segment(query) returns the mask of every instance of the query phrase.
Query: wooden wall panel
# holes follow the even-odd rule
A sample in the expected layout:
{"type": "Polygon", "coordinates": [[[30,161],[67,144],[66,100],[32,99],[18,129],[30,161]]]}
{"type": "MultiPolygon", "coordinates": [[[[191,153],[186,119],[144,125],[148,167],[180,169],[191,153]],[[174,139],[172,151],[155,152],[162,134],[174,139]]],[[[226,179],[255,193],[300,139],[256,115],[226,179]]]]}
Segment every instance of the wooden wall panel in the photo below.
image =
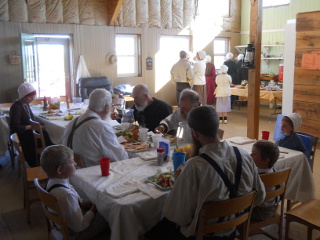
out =
{"type": "Polygon", "coordinates": [[[300,131],[306,132],[320,137],[320,70],[305,70],[301,68],[302,55],[305,53],[309,53],[313,51],[320,51],[320,11],[316,12],[310,12],[297,14],[296,25],[296,52],[295,67],[294,84],[293,111],[301,114],[303,119],[300,131]]]}

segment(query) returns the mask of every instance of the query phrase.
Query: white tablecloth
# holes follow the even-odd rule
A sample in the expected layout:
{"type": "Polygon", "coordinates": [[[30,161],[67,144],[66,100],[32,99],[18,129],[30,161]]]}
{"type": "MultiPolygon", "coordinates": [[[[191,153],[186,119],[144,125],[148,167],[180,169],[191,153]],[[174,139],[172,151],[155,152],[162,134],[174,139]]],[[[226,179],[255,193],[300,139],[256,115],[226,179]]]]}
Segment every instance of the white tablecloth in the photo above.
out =
{"type": "MultiPolygon", "coordinates": [[[[288,154],[279,153],[285,157],[279,158],[275,164],[275,169],[280,169],[291,168],[291,171],[287,185],[286,194],[285,198],[294,201],[299,201],[304,202],[310,199],[315,198],[315,188],[314,181],[310,166],[305,156],[302,152],[280,147],[280,151],[288,152],[288,154]]],[[[226,140],[232,145],[237,146],[244,149],[250,154],[252,149],[253,143],[243,145],[239,145],[233,144],[229,141],[233,139],[230,138],[226,140]]]]}
{"type": "Polygon", "coordinates": [[[4,115],[0,115],[0,156],[3,156],[7,150],[10,132],[9,131],[9,127],[7,123],[6,117],[4,115]]]}
{"type": "Polygon", "coordinates": [[[157,166],[156,160],[144,161],[140,157],[116,162],[112,162],[110,168],[110,175],[106,177],[101,176],[100,166],[95,166],[77,170],[75,177],[70,179],[71,184],[76,188],[80,195],[85,196],[91,201],[96,204],[99,212],[109,222],[111,230],[111,240],[128,239],[132,240],[137,239],[157,223],[162,217],[162,207],[169,191],[163,191],[157,190],[163,195],[158,198],[154,199],[141,192],[136,192],[121,198],[113,198],[107,194],[106,189],[117,185],[121,185],[129,182],[134,184],[138,187],[140,185],[145,185],[144,178],[157,174],[159,169],[165,172],[172,167],[172,161],[163,166],[157,166]]]}

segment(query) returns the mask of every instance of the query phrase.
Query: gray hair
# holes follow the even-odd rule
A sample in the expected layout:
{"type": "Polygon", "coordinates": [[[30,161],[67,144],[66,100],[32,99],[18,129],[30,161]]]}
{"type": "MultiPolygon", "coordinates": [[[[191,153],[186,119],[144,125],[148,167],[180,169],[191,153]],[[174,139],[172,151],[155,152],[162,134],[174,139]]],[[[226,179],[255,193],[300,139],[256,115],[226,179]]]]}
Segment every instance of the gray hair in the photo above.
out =
{"type": "Polygon", "coordinates": [[[182,59],[186,58],[187,54],[186,51],[180,51],[180,58],[182,59]]]}
{"type": "Polygon", "coordinates": [[[41,165],[44,170],[47,174],[49,178],[53,178],[57,177],[57,170],[59,166],[63,167],[70,163],[70,160],[73,155],[73,151],[68,147],[63,145],[52,145],[47,147],[46,147],[42,153],[40,159],[41,165]]]}
{"type": "Polygon", "coordinates": [[[219,127],[219,121],[218,116],[215,110],[210,106],[199,106],[201,107],[194,108],[188,113],[187,120],[189,127],[200,133],[205,136],[215,138],[217,135],[219,127]]]}
{"type": "Polygon", "coordinates": [[[111,109],[111,105],[112,97],[110,92],[105,89],[94,89],[96,90],[92,91],[89,97],[89,104],[88,109],[89,109],[96,112],[103,112],[107,104],[108,106],[109,104],[109,109],[111,109]]]}
{"type": "Polygon", "coordinates": [[[133,90],[135,92],[137,92],[138,90],[139,93],[146,94],[150,95],[149,92],[147,85],[143,84],[139,84],[135,86],[133,90]]]}
{"type": "Polygon", "coordinates": [[[190,100],[191,104],[197,104],[199,107],[200,103],[199,94],[196,92],[192,90],[188,89],[184,89],[180,94],[179,102],[184,101],[188,99],[190,100]]]}

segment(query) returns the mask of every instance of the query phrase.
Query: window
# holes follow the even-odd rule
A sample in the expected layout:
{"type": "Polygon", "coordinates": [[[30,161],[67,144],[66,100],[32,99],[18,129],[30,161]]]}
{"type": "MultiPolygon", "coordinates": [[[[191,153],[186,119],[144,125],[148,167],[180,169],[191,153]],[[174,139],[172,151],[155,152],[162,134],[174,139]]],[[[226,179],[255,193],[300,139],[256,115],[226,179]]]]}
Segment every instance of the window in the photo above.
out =
{"type": "Polygon", "coordinates": [[[263,7],[271,7],[283,5],[288,5],[290,2],[290,0],[263,0],[263,7]]]}
{"type": "Polygon", "coordinates": [[[229,47],[229,39],[227,38],[217,38],[215,39],[214,40],[214,64],[216,69],[220,69],[226,59],[225,57],[228,51],[229,47]]]}
{"type": "Polygon", "coordinates": [[[139,76],[141,72],[140,69],[141,69],[141,65],[139,61],[141,53],[140,54],[141,51],[139,42],[140,38],[138,35],[122,34],[117,34],[116,37],[116,44],[117,66],[117,73],[119,77],[139,76]]]}

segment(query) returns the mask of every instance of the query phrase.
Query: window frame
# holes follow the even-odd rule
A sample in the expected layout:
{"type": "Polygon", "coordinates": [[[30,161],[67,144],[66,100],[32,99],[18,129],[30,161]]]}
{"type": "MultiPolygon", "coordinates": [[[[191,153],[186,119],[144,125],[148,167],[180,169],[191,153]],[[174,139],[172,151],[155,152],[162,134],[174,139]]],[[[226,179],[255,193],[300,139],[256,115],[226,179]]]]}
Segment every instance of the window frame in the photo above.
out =
{"type": "MultiPolygon", "coordinates": [[[[216,56],[223,56],[225,59],[226,54],[230,51],[230,38],[226,37],[218,37],[213,40],[213,48],[214,50],[214,46],[215,40],[224,40],[226,43],[225,52],[223,53],[217,53],[213,52],[213,55],[214,61],[216,56]]],[[[221,66],[217,66],[217,64],[215,60],[214,62],[216,70],[219,70],[221,66]]]]}
{"type": "Polygon", "coordinates": [[[131,54],[125,55],[119,55],[116,51],[117,60],[118,58],[117,65],[117,77],[141,77],[142,73],[141,66],[141,35],[139,34],[131,34],[117,33],[115,39],[115,47],[117,44],[117,37],[132,37],[134,40],[134,53],[132,56],[131,54]],[[133,73],[120,73],[118,72],[119,62],[119,57],[133,57],[135,65],[133,73]]]}

